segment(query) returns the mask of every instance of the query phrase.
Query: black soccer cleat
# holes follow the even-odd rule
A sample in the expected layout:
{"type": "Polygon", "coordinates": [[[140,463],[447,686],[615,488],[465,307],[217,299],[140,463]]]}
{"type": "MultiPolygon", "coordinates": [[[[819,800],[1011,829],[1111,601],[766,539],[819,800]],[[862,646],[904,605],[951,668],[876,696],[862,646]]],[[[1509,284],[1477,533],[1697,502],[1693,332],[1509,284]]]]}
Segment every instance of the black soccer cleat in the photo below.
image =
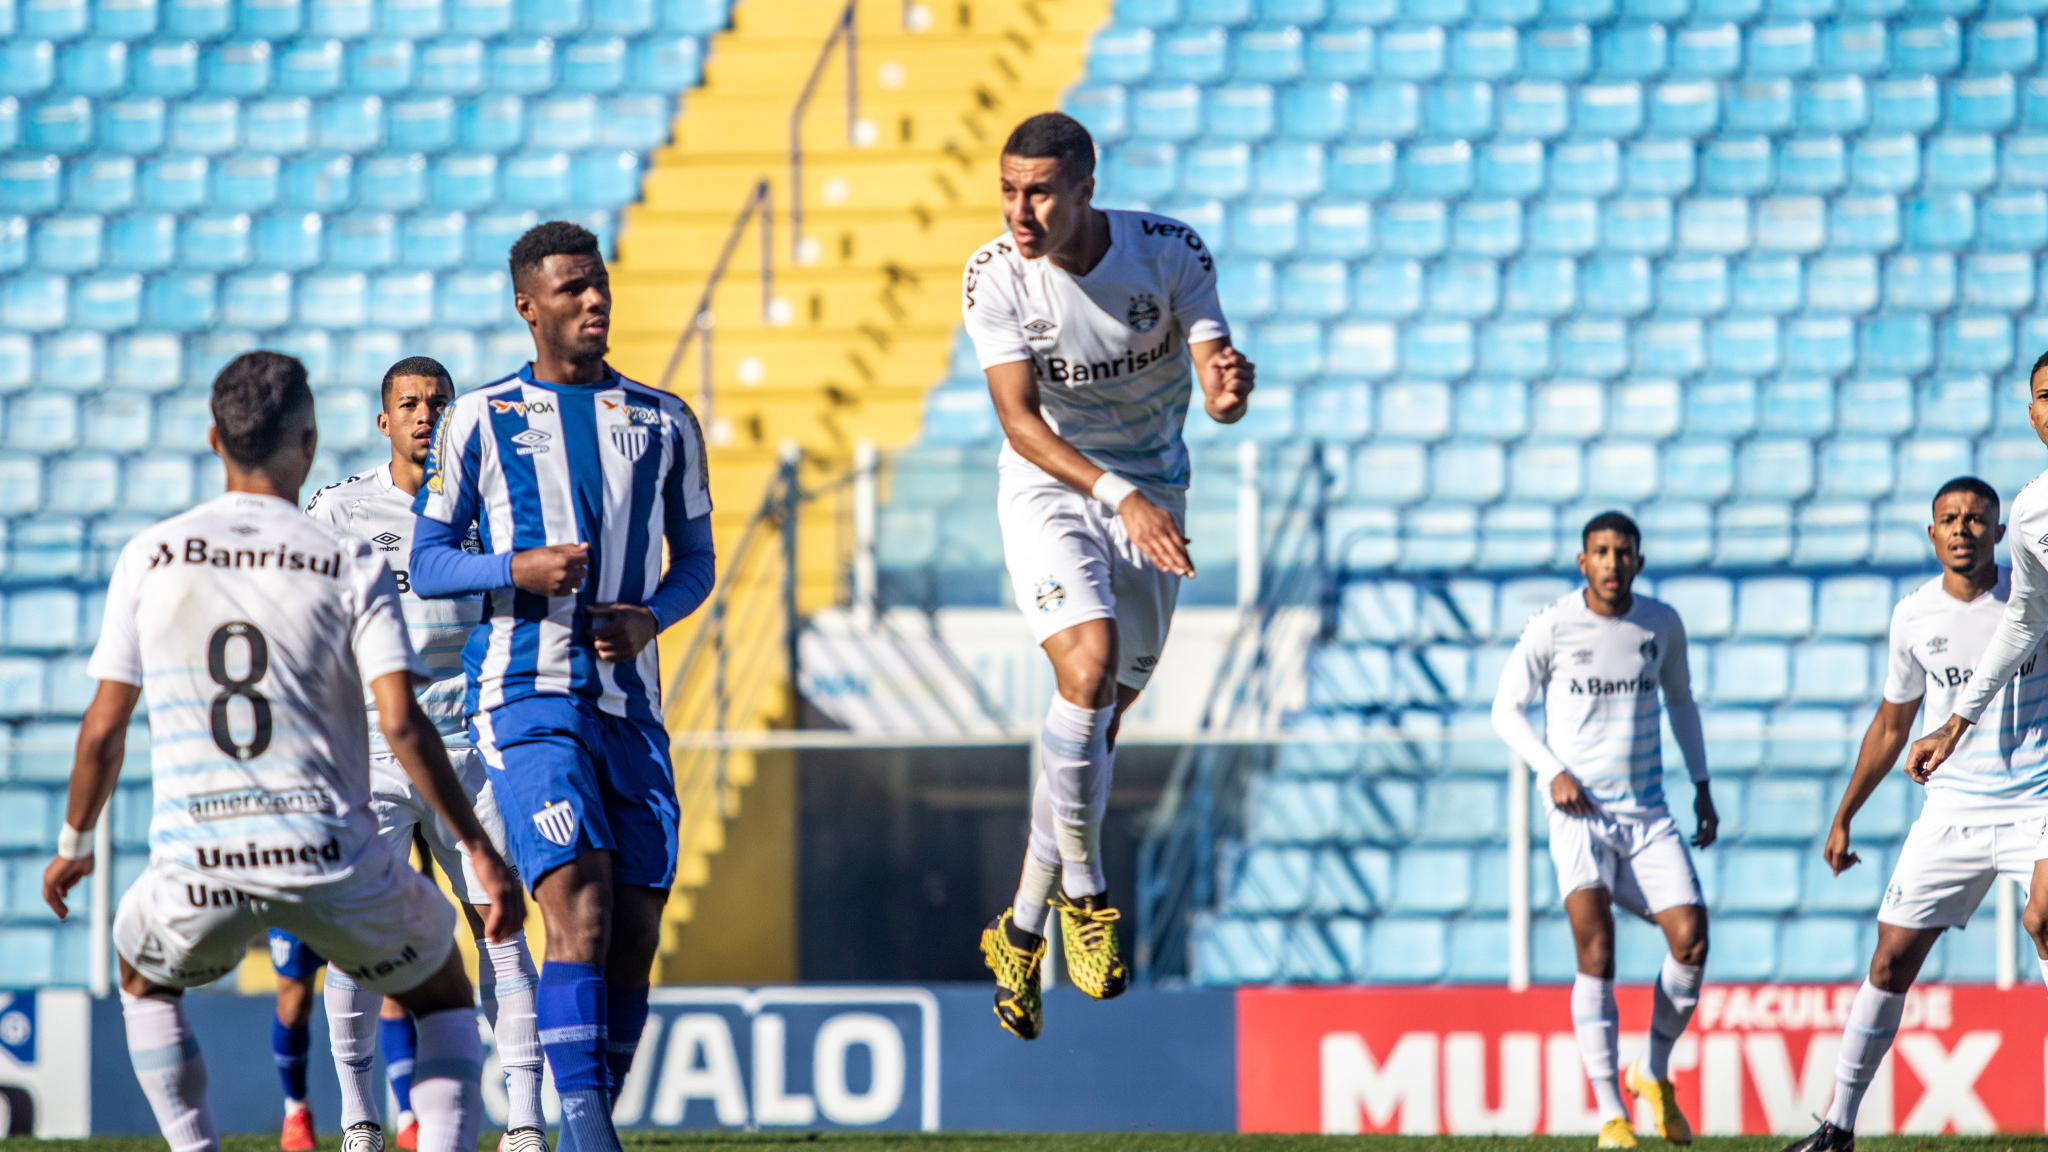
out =
{"type": "Polygon", "coordinates": [[[1855,1145],[1854,1131],[1844,1129],[1824,1120],[1818,1129],[1808,1136],[1785,1147],[1784,1152],[1853,1152],[1855,1145]]]}

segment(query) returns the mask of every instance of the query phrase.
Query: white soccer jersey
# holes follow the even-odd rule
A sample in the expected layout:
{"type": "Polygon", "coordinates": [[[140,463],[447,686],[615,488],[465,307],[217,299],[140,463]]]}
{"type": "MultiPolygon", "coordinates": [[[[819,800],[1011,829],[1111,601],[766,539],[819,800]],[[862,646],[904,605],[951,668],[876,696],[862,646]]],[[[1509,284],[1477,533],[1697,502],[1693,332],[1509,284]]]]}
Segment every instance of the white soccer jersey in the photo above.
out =
{"type": "Polygon", "coordinates": [[[423,681],[426,671],[408,643],[395,581],[372,545],[308,518],[286,500],[231,492],[140,532],[121,551],[109,588],[100,637],[87,670],[96,679],[141,685],[148,705],[154,801],[150,830],[151,857],[218,878],[221,885],[251,896],[274,897],[350,875],[367,854],[386,854],[369,801],[368,739],[362,707],[364,681],[402,670],[423,681]]]}
{"type": "MultiPolygon", "coordinates": [[[[1031,360],[1039,387],[1042,413],[1053,430],[1096,464],[1138,483],[1184,489],[1190,471],[1182,433],[1192,390],[1190,346],[1230,335],[1218,300],[1213,257],[1190,226],[1168,218],[1141,212],[1108,211],[1111,247],[1087,276],[1074,276],[1046,258],[1025,260],[1007,233],[977,250],[966,264],[963,285],[963,319],[981,367],[1031,360]]],[[[1005,445],[1003,469],[1039,471],[1005,445]]]]}
{"type": "MultiPolygon", "coordinates": [[[[2044,632],[2048,634],[2048,485],[2044,485],[2047,473],[2027,484],[2009,506],[2007,534],[2011,561],[2005,617],[1986,643],[1972,675],[1954,701],[1953,713],[1975,724],[2009,680],[2037,655],[2044,632]]],[[[1946,721],[1946,715],[1931,720],[1937,725],[1946,721]]]]}
{"type": "Polygon", "coordinates": [[[1529,621],[1503,671],[1492,710],[1495,730],[1533,768],[1546,804],[1550,803],[1549,781],[1569,769],[1606,816],[1642,820],[1662,813],[1665,805],[1658,697],[1660,689],[1692,780],[1706,780],[1706,764],[1697,709],[1691,697],[1685,631],[1674,609],[1637,593],[1628,612],[1619,618],[1599,615],[1587,606],[1579,589],[1549,604],[1529,621]],[[1526,714],[1540,694],[1544,701],[1545,733],[1538,737],[1526,714]]]}
{"type": "MultiPolygon", "coordinates": [[[[426,665],[431,682],[417,694],[421,705],[450,747],[469,745],[464,702],[467,691],[462,649],[482,616],[482,595],[430,600],[411,594],[407,570],[415,524],[414,498],[395,486],[388,461],[376,469],[319,489],[306,504],[305,513],[373,545],[394,573],[412,646],[426,665]]],[[[376,716],[374,701],[366,692],[372,754],[388,753],[376,716]]]]}
{"type": "MultiPolygon", "coordinates": [[[[1992,700],[1979,722],[1966,732],[1953,753],[1927,781],[1924,820],[1949,825],[1995,825],[2048,816],[2048,675],[2039,666],[2037,647],[1992,700]]],[[[1922,734],[1948,720],[2005,612],[2010,593],[2009,574],[2001,570],[1997,586],[1966,603],[1944,591],[1940,576],[1931,579],[1895,605],[1890,626],[1888,671],[1883,698],[1896,705],[1924,699],[1919,719],[1922,734]]]]}

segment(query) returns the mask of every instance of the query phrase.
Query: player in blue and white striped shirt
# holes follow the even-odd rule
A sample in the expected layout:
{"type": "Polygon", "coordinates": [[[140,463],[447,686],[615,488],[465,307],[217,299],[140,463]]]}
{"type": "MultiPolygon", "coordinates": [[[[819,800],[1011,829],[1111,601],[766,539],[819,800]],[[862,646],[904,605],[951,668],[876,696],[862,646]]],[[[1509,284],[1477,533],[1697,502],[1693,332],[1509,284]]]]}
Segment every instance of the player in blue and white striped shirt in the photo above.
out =
{"type": "Polygon", "coordinates": [[[621,377],[606,364],[611,300],[607,271],[592,233],[559,220],[532,228],[510,250],[516,306],[532,332],[537,354],[519,373],[458,397],[441,417],[428,455],[411,558],[412,588],[426,598],[485,592],[482,617],[464,650],[472,734],[489,770],[517,866],[534,893],[546,923],[546,951],[536,1008],[542,1041],[562,1103],[563,1143],[579,1152],[617,1152],[609,1107],[628,1070],[647,1014],[647,984],[677,858],[678,814],[668,740],[661,721],[656,634],[698,608],[711,589],[714,564],[703,440],[693,414],[679,398],[621,377]],[[461,540],[474,525],[483,553],[465,553],[461,540]]]}

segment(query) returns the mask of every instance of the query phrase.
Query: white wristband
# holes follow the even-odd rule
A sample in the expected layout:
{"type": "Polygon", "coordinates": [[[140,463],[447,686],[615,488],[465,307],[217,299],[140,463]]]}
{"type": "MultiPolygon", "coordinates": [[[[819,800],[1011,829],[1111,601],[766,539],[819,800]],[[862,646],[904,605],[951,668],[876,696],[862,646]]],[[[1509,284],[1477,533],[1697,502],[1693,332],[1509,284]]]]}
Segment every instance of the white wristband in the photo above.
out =
{"type": "Polygon", "coordinates": [[[79,831],[67,823],[61,828],[56,847],[56,855],[69,861],[91,856],[94,852],[91,831],[79,831]]]}
{"type": "Polygon", "coordinates": [[[1138,491],[1136,485],[1113,472],[1105,471],[1092,487],[1091,496],[1113,512],[1117,511],[1125,498],[1138,491]]]}

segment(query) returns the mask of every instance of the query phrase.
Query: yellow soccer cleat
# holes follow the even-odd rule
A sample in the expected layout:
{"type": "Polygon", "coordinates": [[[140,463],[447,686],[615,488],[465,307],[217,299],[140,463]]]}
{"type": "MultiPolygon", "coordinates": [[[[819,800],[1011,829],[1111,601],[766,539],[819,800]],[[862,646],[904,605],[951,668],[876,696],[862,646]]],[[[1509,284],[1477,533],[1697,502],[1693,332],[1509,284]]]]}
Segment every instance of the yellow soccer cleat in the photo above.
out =
{"type": "Polygon", "coordinates": [[[1597,1147],[1601,1149],[1631,1149],[1637,1147],[1637,1141],[1630,1120],[1624,1116],[1616,1116],[1607,1120],[1600,1128],[1597,1147]]]}
{"type": "Polygon", "coordinates": [[[1021,1039],[1030,1040],[1038,1036],[1042,1026],[1042,1004],[1040,992],[1040,965],[1046,953],[1046,941],[1041,937],[1035,948],[1027,952],[1010,942],[1007,930],[1012,922],[1013,909],[1006,909],[982,932],[981,946],[985,961],[995,977],[997,985],[994,1010],[1004,1028],[1021,1039]]]}
{"type": "Polygon", "coordinates": [[[1650,1107],[1659,1135],[1671,1144],[1689,1145],[1693,1138],[1692,1131],[1676,1100],[1674,1084],[1669,1080],[1657,1080],[1644,1073],[1638,1063],[1630,1066],[1624,1078],[1624,1087],[1632,1094],[1640,1098],[1650,1107]]]}
{"type": "Polygon", "coordinates": [[[1127,989],[1128,973],[1122,961],[1115,923],[1121,916],[1115,908],[1097,906],[1101,898],[1096,896],[1081,897],[1079,903],[1057,892],[1050,904],[1059,913],[1065,961],[1069,976],[1077,988],[1093,998],[1103,1000],[1115,998],[1127,989]]]}

